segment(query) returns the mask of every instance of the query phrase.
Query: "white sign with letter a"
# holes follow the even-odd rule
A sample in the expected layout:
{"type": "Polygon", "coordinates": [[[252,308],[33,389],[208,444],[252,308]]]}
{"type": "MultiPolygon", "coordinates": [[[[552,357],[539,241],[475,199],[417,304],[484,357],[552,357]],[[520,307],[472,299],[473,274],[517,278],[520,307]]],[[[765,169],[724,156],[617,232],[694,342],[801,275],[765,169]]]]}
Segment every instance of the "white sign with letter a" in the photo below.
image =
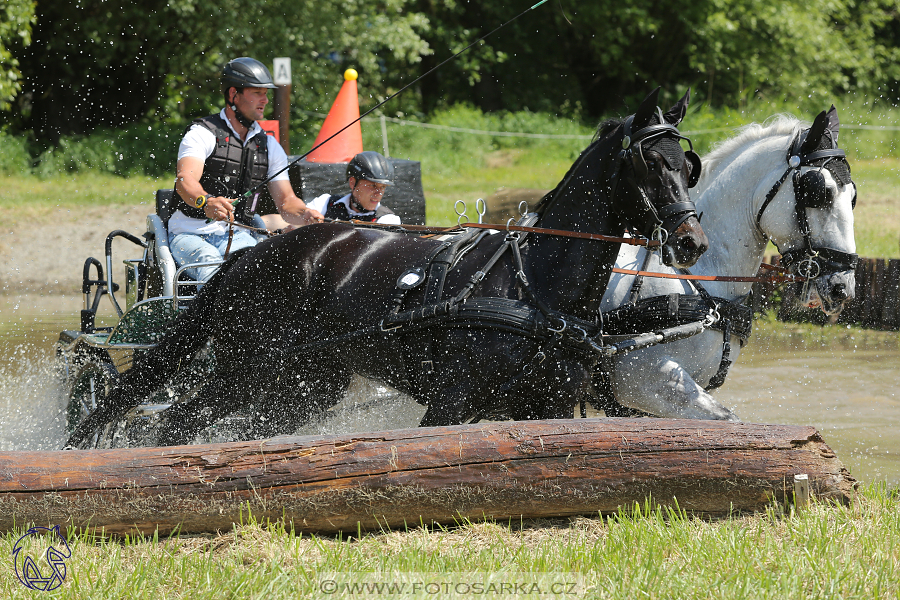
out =
{"type": "Polygon", "coordinates": [[[286,57],[280,57],[278,58],[274,58],[273,65],[274,83],[277,85],[291,85],[291,75],[290,58],[286,57]]]}

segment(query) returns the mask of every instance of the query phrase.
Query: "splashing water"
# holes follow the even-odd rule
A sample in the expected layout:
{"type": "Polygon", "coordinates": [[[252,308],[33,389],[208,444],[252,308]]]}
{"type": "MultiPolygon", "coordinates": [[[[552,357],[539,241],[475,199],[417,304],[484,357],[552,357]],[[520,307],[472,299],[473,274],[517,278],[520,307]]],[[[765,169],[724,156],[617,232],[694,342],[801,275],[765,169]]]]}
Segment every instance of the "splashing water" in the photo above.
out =
{"type": "Polygon", "coordinates": [[[354,376],[342,401],[330,410],[325,418],[309,424],[295,432],[300,435],[335,434],[375,431],[417,427],[426,409],[410,397],[395,390],[359,376],[354,376]]]}
{"type": "Polygon", "coordinates": [[[36,354],[27,347],[20,344],[7,354],[9,360],[0,367],[0,395],[2,406],[0,417],[0,450],[6,451],[21,450],[57,450],[65,438],[65,398],[62,379],[58,374],[55,357],[49,352],[40,352],[36,354]]]}

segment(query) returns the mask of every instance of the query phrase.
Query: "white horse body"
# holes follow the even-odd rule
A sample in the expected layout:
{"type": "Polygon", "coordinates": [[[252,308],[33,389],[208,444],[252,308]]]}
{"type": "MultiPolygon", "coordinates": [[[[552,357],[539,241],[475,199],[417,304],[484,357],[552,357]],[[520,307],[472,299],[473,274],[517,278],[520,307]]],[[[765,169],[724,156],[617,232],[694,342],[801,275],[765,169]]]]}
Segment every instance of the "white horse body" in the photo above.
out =
{"type": "MultiPolygon", "coordinates": [[[[711,246],[691,270],[691,274],[753,277],[759,269],[767,243],[763,231],[783,252],[805,246],[794,212],[794,187],[789,177],[765,209],[757,226],[757,217],[767,195],[788,167],[787,155],[792,139],[805,125],[792,117],[780,116],[768,125],[751,124],[703,159],[703,173],[693,195],[711,246]]],[[[621,405],[663,417],[738,420],[737,416],[719,403],[704,389],[718,370],[723,354],[723,332],[708,328],[700,334],[687,339],[642,349],[613,359],[610,383],[614,398],[621,405]]],[[[828,247],[848,253],[855,253],[851,202],[856,190],[853,184],[840,185],[826,168],[821,170],[829,189],[834,191],[834,200],[828,208],[806,210],[814,245],[828,247]]],[[[821,274],[802,301],[831,314],[838,311],[844,302],[852,298],[855,283],[853,270],[821,274]],[[844,297],[828,291],[836,288],[848,290],[844,297]]],[[[645,277],[637,299],[673,294],[697,294],[696,290],[685,280],[645,277]]],[[[635,276],[614,273],[602,302],[601,311],[613,310],[627,301],[635,276]]],[[[747,295],[753,284],[748,282],[702,281],[703,287],[713,296],[732,301],[747,295]]],[[[645,249],[624,245],[615,263],[618,268],[637,270],[643,266],[645,249]]],[[[675,272],[662,265],[654,253],[646,270],[664,273],[675,272]]],[[[736,360],[740,351],[740,340],[732,335],[730,359],[736,360]]],[[[837,140],[836,112],[832,109],[828,126],[837,140]]],[[[818,168],[805,166],[800,172],[818,168]]]]}

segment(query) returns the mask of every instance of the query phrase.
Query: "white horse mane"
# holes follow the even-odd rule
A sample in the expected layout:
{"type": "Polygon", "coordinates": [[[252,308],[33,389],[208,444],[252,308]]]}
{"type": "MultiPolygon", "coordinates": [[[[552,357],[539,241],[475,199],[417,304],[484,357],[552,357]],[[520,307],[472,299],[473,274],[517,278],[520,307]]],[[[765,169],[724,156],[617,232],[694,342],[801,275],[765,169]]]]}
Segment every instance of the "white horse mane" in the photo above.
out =
{"type": "Polygon", "coordinates": [[[703,168],[703,178],[716,172],[717,164],[747,146],[769,137],[794,135],[798,129],[809,127],[810,124],[791,115],[782,113],[774,115],[761,123],[751,123],[738,129],[738,134],[715,145],[712,151],[702,158],[703,168]]]}

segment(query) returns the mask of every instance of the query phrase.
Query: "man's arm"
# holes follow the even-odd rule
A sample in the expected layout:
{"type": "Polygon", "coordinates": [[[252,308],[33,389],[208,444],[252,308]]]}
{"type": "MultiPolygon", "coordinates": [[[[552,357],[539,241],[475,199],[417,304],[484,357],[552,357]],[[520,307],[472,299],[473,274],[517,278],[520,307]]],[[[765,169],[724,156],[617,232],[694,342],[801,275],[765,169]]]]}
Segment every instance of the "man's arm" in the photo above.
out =
{"type": "MultiPolygon", "coordinates": [[[[176,191],[186,204],[192,207],[196,207],[196,200],[199,196],[207,194],[199,183],[203,173],[204,161],[196,157],[186,156],[177,161],[175,187],[176,191]]],[[[204,214],[210,219],[222,221],[232,220],[234,208],[231,200],[223,197],[209,197],[206,204],[203,208],[204,214]]]]}
{"type": "Polygon", "coordinates": [[[297,227],[323,221],[323,216],[319,211],[309,208],[294,192],[288,179],[269,182],[268,187],[273,200],[280,215],[289,225],[297,227]]]}

